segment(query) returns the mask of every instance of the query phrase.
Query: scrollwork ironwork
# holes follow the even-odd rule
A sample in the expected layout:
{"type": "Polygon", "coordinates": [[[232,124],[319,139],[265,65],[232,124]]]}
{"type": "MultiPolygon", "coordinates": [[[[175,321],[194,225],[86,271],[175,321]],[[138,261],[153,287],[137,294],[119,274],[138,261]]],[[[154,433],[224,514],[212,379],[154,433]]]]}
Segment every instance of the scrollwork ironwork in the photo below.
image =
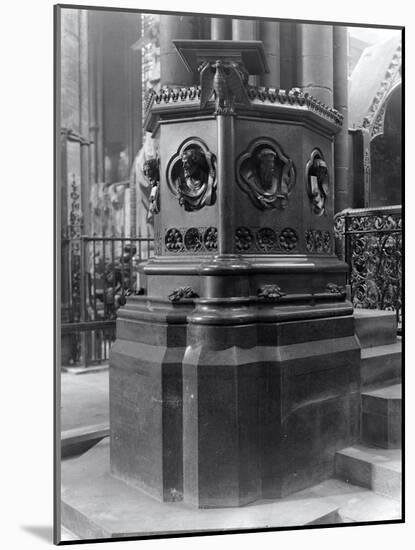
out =
{"type": "Polygon", "coordinates": [[[353,305],[357,308],[392,310],[397,311],[398,319],[401,313],[402,271],[402,237],[401,208],[387,208],[347,210],[337,216],[335,221],[336,233],[336,239],[345,251],[343,258],[349,263],[350,269],[349,279],[353,305]]]}

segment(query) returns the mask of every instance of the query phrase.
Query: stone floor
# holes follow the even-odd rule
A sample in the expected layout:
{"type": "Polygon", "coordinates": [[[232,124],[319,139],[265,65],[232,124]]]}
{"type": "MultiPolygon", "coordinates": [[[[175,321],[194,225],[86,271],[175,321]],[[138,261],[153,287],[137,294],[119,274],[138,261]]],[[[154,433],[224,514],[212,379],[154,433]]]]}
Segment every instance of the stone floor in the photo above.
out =
{"type": "MultiPolygon", "coordinates": [[[[108,396],[108,369],[78,373],[68,372],[62,374],[61,383],[61,416],[62,442],[71,442],[68,458],[64,459],[62,465],[63,495],[66,508],[71,507],[70,517],[74,517],[71,502],[75,493],[77,506],[81,500],[89,513],[89,506],[95,506],[90,497],[103,493],[104,502],[112,501],[120,489],[120,497],[117,506],[122,508],[123,521],[118,526],[118,519],[114,520],[114,524],[105,522],[101,527],[109,536],[120,535],[120,530],[132,533],[137,532],[136,519],[128,516],[129,508],[123,508],[126,501],[124,490],[128,493],[128,500],[135,499],[137,495],[121,482],[115,482],[116,488],[112,487],[114,480],[105,473],[105,451],[102,457],[102,473],[98,472],[100,460],[93,459],[93,468],[76,468],[75,464],[88,461],[88,457],[101,452],[108,444],[109,413],[108,396]],[[89,470],[88,479],[77,484],[80,472],[89,470]],[[91,479],[97,475],[98,485],[91,479]],[[108,499],[108,491],[113,491],[112,497],[108,499]],[[88,446],[82,446],[89,440],[88,446]]],[[[401,511],[399,499],[382,496],[368,489],[344,482],[345,480],[333,479],[291,496],[284,502],[280,501],[274,509],[270,506],[268,514],[274,521],[276,512],[279,520],[266,523],[273,525],[295,525],[290,518],[290,506],[295,508],[296,512],[292,514],[302,524],[313,523],[314,511],[316,515],[316,523],[325,523],[324,517],[330,519],[329,523],[345,523],[399,519],[401,511]]],[[[241,527],[238,522],[244,520],[240,508],[233,512],[228,510],[229,522],[222,512],[216,517],[215,512],[209,512],[212,520],[212,525],[198,511],[178,510],[168,516],[175,518],[175,524],[183,519],[183,526],[191,518],[191,524],[195,524],[196,519],[201,522],[201,529],[212,529],[219,521],[221,529],[241,527]]],[[[164,517],[165,505],[155,502],[151,499],[139,497],[133,508],[142,510],[142,517],[140,521],[147,533],[158,530],[157,517],[164,517]]],[[[80,536],[73,534],[78,522],[74,520],[74,524],[62,527],[62,540],[79,540],[80,536]]],[[[169,522],[163,528],[170,533],[173,527],[169,522]]],[[[251,513],[247,515],[246,521],[252,521],[252,513],[255,509],[251,507],[251,513]]],[[[100,524],[99,514],[94,520],[100,524]]]]}
{"type": "Polygon", "coordinates": [[[108,378],[108,369],[95,372],[93,371],[80,374],[65,372],[61,374],[61,431],[83,428],[96,425],[109,423],[108,378]]]}

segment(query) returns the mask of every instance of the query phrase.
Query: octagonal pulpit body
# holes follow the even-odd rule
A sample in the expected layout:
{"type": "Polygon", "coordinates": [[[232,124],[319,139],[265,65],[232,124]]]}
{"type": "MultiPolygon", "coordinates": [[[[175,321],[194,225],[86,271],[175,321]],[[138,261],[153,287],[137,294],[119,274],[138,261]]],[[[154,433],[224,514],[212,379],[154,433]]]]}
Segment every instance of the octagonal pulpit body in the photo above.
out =
{"type": "MultiPolygon", "coordinates": [[[[345,291],[347,266],[335,257],[333,239],[334,190],[333,173],[333,137],[341,125],[341,115],[296,89],[288,91],[249,87],[243,61],[250,61],[252,43],[245,43],[247,53],[240,63],[221,58],[200,64],[202,86],[163,90],[150,96],[145,127],[158,141],[159,158],[152,163],[152,206],[155,228],[155,256],[141,266],[146,282],[145,296],[131,296],[117,317],[117,339],[110,352],[110,389],[111,468],[114,475],[164,501],[182,500],[197,507],[239,506],[265,498],[279,498],[332,476],[336,451],[354,443],[358,438],[360,351],[355,335],[352,308],[345,291]]],[[[195,51],[209,52],[196,44],[195,51]]]]}
{"type": "Polygon", "coordinates": [[[205,256],[218,254],[220,241],[219,226],[226,234],[224,253],[246,256],[253,265],[270,266],[274,276],[256,279],[254,285],[273,283],[280,266],[279,286],[289,292],[326,291],[327,284],[344,285],[345,266],[338,261],[334,253],[333,223],[334,207],[333,156],[333,137],[341,125],[341,116],[335,111],[302,94],[299,90],[283,91],[249,88],[250,106],[238,106],[231,118],[233,139],[229,141],[220,161],[232,165],[226,181],[218,182],[218,124],[213,100],[204,110],[200,110],[201,87],[184,89],[164,89],[154,96],[147,126],[159,140],[160,154],[160,211],[155,220],[156,249],[161,257],[144,268],[148,278],[148,295],[162,294],[168,283],[172,290],[177,286],[190,285],[196,294],[200,293],[201,280],[197,275],[189,278],[190,268],[176,277],[170,273],[169,281],[151,277],[161,273],[160,265],[199,265],[205,256]],[[193,179],[184,175],[183,158],[199,174],[193,179]],[[227,186],[225,201],[220,214],[220,190],[217,185],[227,186]]]}

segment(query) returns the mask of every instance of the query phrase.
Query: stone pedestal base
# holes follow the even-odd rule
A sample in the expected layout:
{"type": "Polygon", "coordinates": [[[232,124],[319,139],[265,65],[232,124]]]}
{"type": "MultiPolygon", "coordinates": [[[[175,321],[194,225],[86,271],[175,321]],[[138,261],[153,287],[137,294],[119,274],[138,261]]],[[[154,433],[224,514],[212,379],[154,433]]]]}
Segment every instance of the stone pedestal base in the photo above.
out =
{"type": "Polygon", "coordinates": [[[183,501],[199,508],[240,506],[266,498],[280,498],[330,477],[333,473],[335,452],[357,442],[359,431],[360,347],[356,338],[350,303],[327,297],[314,303],[307,299],[290,300],[285,303],[261,302],[254,298],[199,299],[196,305],[190,299],[176,305],[143,297],[131,299],[117,321],[117,340],[111,351],[110,382],[111,447],[111,470],[115,476],[163,501],[183,501]]]}

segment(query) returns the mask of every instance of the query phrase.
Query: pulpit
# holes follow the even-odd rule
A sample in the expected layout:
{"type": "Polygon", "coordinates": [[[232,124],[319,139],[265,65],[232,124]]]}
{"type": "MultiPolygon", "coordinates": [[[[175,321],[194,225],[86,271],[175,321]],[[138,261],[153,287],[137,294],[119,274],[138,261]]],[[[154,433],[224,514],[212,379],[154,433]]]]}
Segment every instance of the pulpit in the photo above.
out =
{"type": "Polygon", "coordinates": [[[353,313],[345,287],[347,266],[335,256],[333,231],[334,191],[333,141],[343,122],[337,111],[296,88],[288,90],[253,86],[251,77],[268,71],[261,41],[176,40],[175,47],[187,69],[199,75],[199,82],[189,87],[163,88],[149,97],[145,126],[158,141],[159,156],[149,164],[155,232],[155,256],[140,266],[146,286],[144,296],[131,296],[118,313],[116,341],[110,352],[110,418],[111,474],[162,501],[180,501],[199,508],[240,506],[263,499],[278,499],[333,475],[335,451],[353,444],[358,439],[360,346],[355,336],[353,313]]]}

